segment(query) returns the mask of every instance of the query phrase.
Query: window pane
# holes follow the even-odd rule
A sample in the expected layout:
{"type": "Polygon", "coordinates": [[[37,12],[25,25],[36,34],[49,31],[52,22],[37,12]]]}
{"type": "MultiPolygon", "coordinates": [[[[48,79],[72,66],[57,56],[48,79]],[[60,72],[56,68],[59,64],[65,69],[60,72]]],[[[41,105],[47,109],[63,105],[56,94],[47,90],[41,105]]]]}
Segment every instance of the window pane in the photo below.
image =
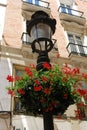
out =
{"type": "Polygon", "coordinates": [[[66,12],[66,8],[64,4],[60,4],[61,6],[61,12],[67,13],[66,12]]]}
{"type": "MultiPolygon", "coordinates": [[[[82,83],[82,88],[87,90],[87,83],[84,81],[80,82],[82,83]]],[[[86,104],[87,104],[87,99],[84,99],[86,104]]]]}
{"type": "Polygon", "coordinates": [[[25,72],[23,70],[16,70],[16,76],[20,76],[25,72]]]}
{"type": "Polygon", "coordinates": [[[70,11],[72,11],[70,6],[68,5],[60,4],[61,6],[61,12],[68,13],[68,14],[72,14],[72,12],[70,11]]]}
{"type": "Polygon", "coordinates": [[[73,35],[69,34],[68,35],[69,43],[75,43],[75,41],[73,35]]]}
{"type": "MultiPolygon", "coordinates": [[[[24,111],[24,110],[21,105],[21,103],[18,97],[16,95],[14,98],[14,106],[13,110],[14,108],[14,113],[23,113],[24,111]]],[[[16,69],[15,70],[15,76],[19,76],[23,75],[24,71],[22,68],[21,70],[19,66],[19,70],[18,68],[16,69]]]]}
{"type": "Polygon", "coordinates": [[[35,0],[35,4],[38,5],[39,5],[39,0],[35,0]]]}
{"type": "Polygon", "coordinates": [[[72,12],[71,7],[67,5],[66,8],[67,6],[67,10],[68,14],[72,14],[72,12]]]}
{"type": "Polygon", "coordinates": [[[39,0],[27,0],[25,1],[33,4],[39,5],[39,0]]]}
{"type": "Polygon", "coordinates": [[[74,38],[72,34],[68,34],[69,43],[70,45],[68,49],[69,49],[69,52],[77,52],[77,48],[76,47],[74,38]]]}
{"type": "Polygon", "coordinates": [[[76,44],[78,44],[78,49],[80,54],[85,54],[84,48],[82,42],[81,37],[77,36],[75,36],[76,44]]]}
{"type": "Polygon", "coordinates": [[[18,98],[19,97],[14,97],[14,111],[19,112],[21,109],[21,103],[18,98]]]}
{"type": "Polygon", "coordinates": [[[26,0],[26,2],[32,3],[32,0],[26,0]]]}
{"type": "Polygon", "coordinates": [[[77,36],[75,36],[75,37],[77,44],[83,45],[82,44],[81,37],[77,36]]]}

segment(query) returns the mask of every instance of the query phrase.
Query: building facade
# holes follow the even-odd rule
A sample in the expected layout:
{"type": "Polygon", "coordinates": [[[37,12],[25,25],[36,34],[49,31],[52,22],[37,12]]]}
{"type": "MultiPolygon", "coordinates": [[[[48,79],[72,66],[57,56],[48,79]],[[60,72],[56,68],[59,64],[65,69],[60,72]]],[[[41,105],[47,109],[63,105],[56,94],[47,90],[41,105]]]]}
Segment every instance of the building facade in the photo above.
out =
{"type": "MultiPolygon", "coordinates": [[[[87,0],[43,0],[45,1],[39,0],[13,0],[15,1],[9,0],[0,0],[0,71],[0,125],[0,130],[38,130],[43,130],[43,121],[42,117],[38,117],[28,116],[23,115],[21,111],[21,106],[16,97],[14,98],[7,94],[6,86],[12,85],[10,82],[9,85],[6,79],[7,75],[20,75],[23,70],[23,66],[27,66],[30,64],[36,64],[37,60],[37,55],[32,53],[31,47],[32,39],[27,33],[27,20],[30,20],[32,15],[33,14],[37,11],[41,10],[46,12],[52,18],[56,19],[57,23],[56,27],[56,31],[52,38],[55,44],[53,49],[49,54],[51,64],[58,64],[62,65],[65,63],[67,63],[72,66],[80,68],[82,72],[87,72],[87,17],[87,0]],[[57,54],[60,54],[60,58],[57,58],[57,54]]],[[[73,105],[69,107],[69,108],[64,115],[62,119],[60,119],[56,117],[54,119],[54,126],[55,130],[83,130],[83,129],[87,130],[87,110],[86,105],[84,108],[80,108],[82,113],[83,118],[79,119],[76,118],[76,115],[75,110],[77,110],[77,106],[73,105]]],[[[87,88],[87,83],[83,83],[83,87],[87,88]]]]}

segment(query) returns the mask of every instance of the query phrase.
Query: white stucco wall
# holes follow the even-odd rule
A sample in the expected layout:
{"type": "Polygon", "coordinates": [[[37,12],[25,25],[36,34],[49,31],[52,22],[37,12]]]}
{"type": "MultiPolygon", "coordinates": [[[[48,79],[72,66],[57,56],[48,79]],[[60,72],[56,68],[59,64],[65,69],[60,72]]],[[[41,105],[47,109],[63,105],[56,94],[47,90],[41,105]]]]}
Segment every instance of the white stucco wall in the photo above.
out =
{"type": "Polygon", "coordinates": [[[11,96],[7,94],[6,86],[11,85],[9,84],[8,83],[6,79],[7,75],[10,74],[11,74],[11,69],[13,68],[10,67],[11,63],[10,63],[9,59],[5,58],[1,58],[0,56],[0,130],[11,130],[9,129],[10,125],[10,117],[8,116],[7,118],[6,115],[4,117],[2,113],[4,111],[10,111],[11,100],[11,96]]]}
{"type": "Polygon", "coordinates": [[[5,5],[7,4],[7,0],[0,0],[0,5],[1,3],[0,8],[0,41],[2,38],[4,25],[5,16],[6,6],[5,5]],[[3,3],[4,6],[2,6],[3,3]]]}
{"type": "Polygon", "coordinates": [[[6,79],[7,75],[10,74],[11,74],[11,69],[10,64],[11,64],[9,60],[10,59],[1,58],[0,61],[0,111],[10,111],[10,100],[11,100],[9,95],[7,93],[6,86],[12,85],[9,83],[8,82],[6,79]]]}
{"type": "Polygon", "coordinates": [[[22,115],[18,116],[20,115],[17,115],[13,117],[13,122],[12,123],[14,127],[15,125],[15,130],[17,129],[24,130],[24,128],[27,130],[43,130],[43,119],[40,117],[26,116],[22,115]]]}

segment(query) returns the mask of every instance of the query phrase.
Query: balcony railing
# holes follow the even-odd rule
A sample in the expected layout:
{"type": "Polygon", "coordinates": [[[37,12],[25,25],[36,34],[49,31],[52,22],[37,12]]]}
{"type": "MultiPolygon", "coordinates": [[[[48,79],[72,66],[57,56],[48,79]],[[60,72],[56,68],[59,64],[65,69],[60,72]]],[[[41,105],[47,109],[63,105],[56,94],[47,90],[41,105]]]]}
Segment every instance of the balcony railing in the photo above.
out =
{"type": "Polygon", "coordinates": [[[72,53],[73,54],[79,55],[87,57],[87,46],[85,46],[78,44],[73,43],[69,43],[67,47],[66,47],[69,53],[69,57],[72,53]]]}
{"type": "Polygon", "coordinates": [[[35,5],[40,6],[45,8],[49,8],[49,3],[45,1],[39,0],[22,0],[23,2],[27,2],[26,3],[35,5]]]}
{"type": "MultiPolygon", "coordinates": [[[[23,44],[27,45],[31,45],[32,43],[32,37],[29,36],[27,32],[23,32],[21,38],[23,44]]],[[[56,39],[52,39],[52,41],[54,45],[53,49],[57,51],[58,51],[58,47],[57,49],[56,44],[57,40],[56,39]]]]}
{"type": "Polygon", "coordinates": [[[47,13],[48,14],[50,14],[51,11],[49,7],[49,3],[45,1],[41,0],[22,0],[22,15],[24,18],[29,20],[34,12],[41,10],[47,13]]]}
{"type": "Polygon", "coordinates": [[[76,22],[83,25],[84,23],[85,25],[86,19],[82,16],[85,14],[81,11],[75,10],[67,7],[61,6],[60,6],[58,10],[60,14],[59,15],[61,20],[67,20],[72,22],[76,22]]]}
{"type": "Polygon", "coordinates": [[[74,15],[80,17],[82,17],[84,13],[81,11],[76,10],[66,7],[60,6],[58,10],[60,12],[65,13],[70,15],[74,15]]]}
{"type": "Polygon", "coordinates": [[[22,43],[27,45],[31,45],[32,41],[31,37],[29,36],[27,32],[23,32],[21,37],[22,43]]]}

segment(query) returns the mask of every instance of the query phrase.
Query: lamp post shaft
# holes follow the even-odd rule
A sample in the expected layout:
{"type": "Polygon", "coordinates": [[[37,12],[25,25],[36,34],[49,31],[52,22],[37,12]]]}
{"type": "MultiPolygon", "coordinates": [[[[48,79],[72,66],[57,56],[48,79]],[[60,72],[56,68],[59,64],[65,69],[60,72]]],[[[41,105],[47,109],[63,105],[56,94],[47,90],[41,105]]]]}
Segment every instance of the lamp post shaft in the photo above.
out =
{"type": "Polygon", "coordinates": [[[43,117],[44,130],[54,130],[53,117],[52,113],[50,112],[44,112],[43,117]]]}
{"type": "MultiPolygon", "coordinates": [[[[53,120],[53,116],[51,112],[43,112],[43,120],[44,130],[54,130],[53,120]]],[[[44,52],[40,53],[38,57],[37,62],[36,70],[39,71],[41,69],[43,69],[43,71],[47,71],[48,70],[43,67],[43,63],[46,62],[51,66],[49,56],[48,58],[48,53],[45,52],[43,53],[44,52]]]]}

